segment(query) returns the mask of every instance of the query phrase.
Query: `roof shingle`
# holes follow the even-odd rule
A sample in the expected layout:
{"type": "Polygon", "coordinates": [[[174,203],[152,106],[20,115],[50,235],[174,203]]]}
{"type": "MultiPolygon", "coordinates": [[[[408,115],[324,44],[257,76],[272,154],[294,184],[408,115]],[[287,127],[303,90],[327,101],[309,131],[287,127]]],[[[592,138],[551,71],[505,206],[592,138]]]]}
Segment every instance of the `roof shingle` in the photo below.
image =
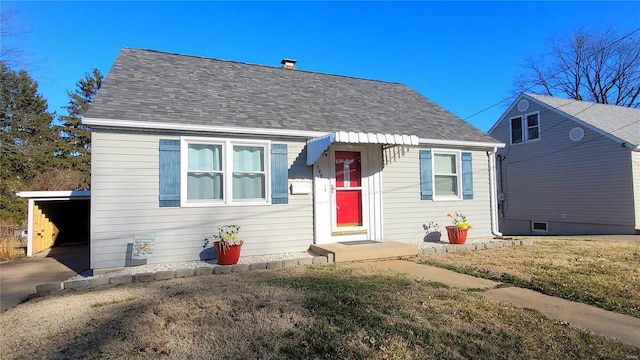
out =
{"type": "Polygon", "coordinates": [[[637,147],[640,145],[640,109],[636,109],[627,107],[574,100],[528,93],[526,95],[572,117],[590,125],[616,137],[622,141],[637,147]]]}
{"type": "Polygon", "coordinates": [[[434,103],[403,84],[370,80],[304,71],[295,71],[272,67],[123,47],[85,117],[116,120],[161,122],[186,124],[328,132],[343,131],[407,134],[429,139],[498,143],[493,138],[434,103]]]}

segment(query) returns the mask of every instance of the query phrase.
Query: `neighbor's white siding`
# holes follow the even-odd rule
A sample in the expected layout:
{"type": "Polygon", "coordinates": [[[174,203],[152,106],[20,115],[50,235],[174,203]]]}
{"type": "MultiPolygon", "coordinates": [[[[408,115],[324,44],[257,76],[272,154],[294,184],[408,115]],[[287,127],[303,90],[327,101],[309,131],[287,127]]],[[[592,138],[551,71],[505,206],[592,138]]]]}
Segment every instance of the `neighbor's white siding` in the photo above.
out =
{"type": "Polygon", "coordinates": [[[429,148],[410,148],[395,147],[385,150],[384,154],[385,164],[382,174],[382,179],[384,239],[389,240],[416,243],[424,241],[425,233],[423,225],[432,221],[438,223],[442,234],[442,241],[447,241],[445,226],[450,224],[447,213],[461,212],[466,216],[473,227],[468,234],[469,238],[487,237],[491,235],[490,216],[490,199],[488,158],[485,151],[472,151],[473,177],[473,200],[447,201],[421,200],[420,187],[420,171],[419,150],[429,148]]]}
{"type": "Polygon", "coordinates": [[[503,117],[503,121],[495,126],[489,135],[508,144],[497,153],[504,159],[498,161],[498,193],[504,193],[504,200],[501,205],[500,231],[508,235],[531,234],[531,221],[548,222],[548,234],[628,233],[632,234],[638,211],[634,208],[631,157],[631,151],[603,135],[531,100],[531,105],[526,112],[540,111],[540,141],[510,145],[510,131],[509,118],[522,114],[515,106],[503,117]],[[584,138],[576,143],[569,138],[570,129],[580,126],[584,131],[584,138]]]}
{"type": "MultiPolygon", "coordinates": [[[[193,208],[159,207],[159,139],[179,139],[179,137],[144,133],[120,133],[93,131],[92,136],[91,240],[91,268],[96,269],[125,266],[128,245],[134,235],[155,235],[155,246],[153,256],[149,258],[148,263],[199,260],[204,238],[213,234],[218,225],[233,223],[241,226],[240,235],[245,241],[241,255],[250,255],[307,250],[313,239],[313,218],[312,195],[289,195],[289,204],[257,206],[226,206],[193,208]]],[[[294,178],[311,182],[311,168],[305,165],[306,155],[301,153],[305,142],[286,142],[288,147],[290,181],[294,178]]]]}

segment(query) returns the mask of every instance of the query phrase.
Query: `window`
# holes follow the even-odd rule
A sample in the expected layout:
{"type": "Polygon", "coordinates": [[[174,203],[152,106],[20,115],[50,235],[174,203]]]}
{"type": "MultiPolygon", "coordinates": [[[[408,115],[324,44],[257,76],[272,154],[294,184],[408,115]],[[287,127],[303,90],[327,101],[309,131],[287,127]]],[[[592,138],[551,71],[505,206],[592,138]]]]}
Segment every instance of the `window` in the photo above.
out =
{"type": "Polygon", "coordinates": [[[233,146],[233,199],[265,199],[265,151],[264,146],[233,146]]]}
{"type": "Polygon", "coordinates": [[[519,116],[510,119],[511,137],[511,144],[534,141],[538,140],[540,136],[539,117],[539,112],[527,114],[526,116],[519,116]]]}
{"type": "Polygon", "coordinates": [[[187,194],[187,200],[223,200],[223,180],[224,176],[222,166],[222,145],[188,144],[187,194]]]}
{"type": "Polygon", "coordinates": [[[527,141],[530,141],[539,139],[539,128],[538,113],[533,113],[535,114],[531,114],[527,115],[527,141]]]}
{"type": "Polygon", "coordinates": [[[548,225],[547,222],[537,222],[533,221],[532,223],[531,221],[531,228],[533,232],[546,232],[549,230],[547,229],[548,225]]]}
{"type": "Polygon", "coordinates": [[[434,152],[434,193],[435,197],[450,197],[459,198],[459,170],[457,157],[457,153],[442,153],[434,152]]]}
{"type": "Polygon", "coordinates": [[[224,139],[182,138],[182,163],[183,172],[182,191],[183,206],[191,206],[240,203],[267,203],[268,196],[267,191],[268,175],[267,170],[269,142],[260,141],[234,140],[224,139]]]}
{"type": "Polygon", "coordinates": [[[474,192],[472,152],[462,152],[455,150],[419,150],[420,174],[420,196],[421,200],[452,200],[457,199],[472,200],[474,192]]]}
{"type": "Polygon", "coordinates": [[[516,118],[512,118],[511,121],[511,143],[514,144],[523,142],[522,129],[522,117],[518,117],[516,118]]]}

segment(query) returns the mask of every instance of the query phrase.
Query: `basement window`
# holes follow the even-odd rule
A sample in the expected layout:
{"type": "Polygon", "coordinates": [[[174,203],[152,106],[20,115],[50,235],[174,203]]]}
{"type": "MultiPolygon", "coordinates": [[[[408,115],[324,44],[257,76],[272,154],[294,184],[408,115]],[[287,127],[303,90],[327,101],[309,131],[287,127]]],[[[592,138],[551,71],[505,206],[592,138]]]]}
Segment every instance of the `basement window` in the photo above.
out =
{"type": "Polygon", "coordinates": [[[534,232],[547,232],[548,230],[548,223],[546,222],[540,222],[532,221],[531,224],[531,230],[534,232]]]}

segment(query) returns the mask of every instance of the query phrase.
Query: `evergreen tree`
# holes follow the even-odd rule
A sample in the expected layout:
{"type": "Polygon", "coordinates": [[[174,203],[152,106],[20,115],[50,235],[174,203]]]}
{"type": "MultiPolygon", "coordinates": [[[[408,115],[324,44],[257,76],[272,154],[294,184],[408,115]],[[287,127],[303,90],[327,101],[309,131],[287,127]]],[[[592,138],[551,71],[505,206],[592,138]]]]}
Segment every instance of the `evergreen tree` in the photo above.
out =
{"type": "Polygon", "coordinates": [[[70,100],[68,105],[64,107],[68,114],[60,117],[61,126],[55,127],[62,139],[62,145],[56,155],[64,160],[72,170],[80,171],[83,175],[81,187],[88,188],[90,184],[91,160],[91,136],[90,131],[87,126],[81,123],[82,118],[89,108],[94,98],[102,83],[103,77],[98,69],[93,69],[91,73],[87,73],[83,79],[79,80],[76,84],[76,90],[68,93],[70,100]]]}
{"type": "Polygon", "coordinates": [[[0,61],[0,218],[10,220],[18,223],[23,220],[26,206],[23,200],[14,195],[16,191],[25,190],[30,180],[45,170],[56,167],[59,163],[53,154],[58,143],[58,138],[51,125],[53,117],[47,110],[47,102],[37,91],[38,84],[23,69],[17,72],[10,69],[4,61],[0,61]]]}

